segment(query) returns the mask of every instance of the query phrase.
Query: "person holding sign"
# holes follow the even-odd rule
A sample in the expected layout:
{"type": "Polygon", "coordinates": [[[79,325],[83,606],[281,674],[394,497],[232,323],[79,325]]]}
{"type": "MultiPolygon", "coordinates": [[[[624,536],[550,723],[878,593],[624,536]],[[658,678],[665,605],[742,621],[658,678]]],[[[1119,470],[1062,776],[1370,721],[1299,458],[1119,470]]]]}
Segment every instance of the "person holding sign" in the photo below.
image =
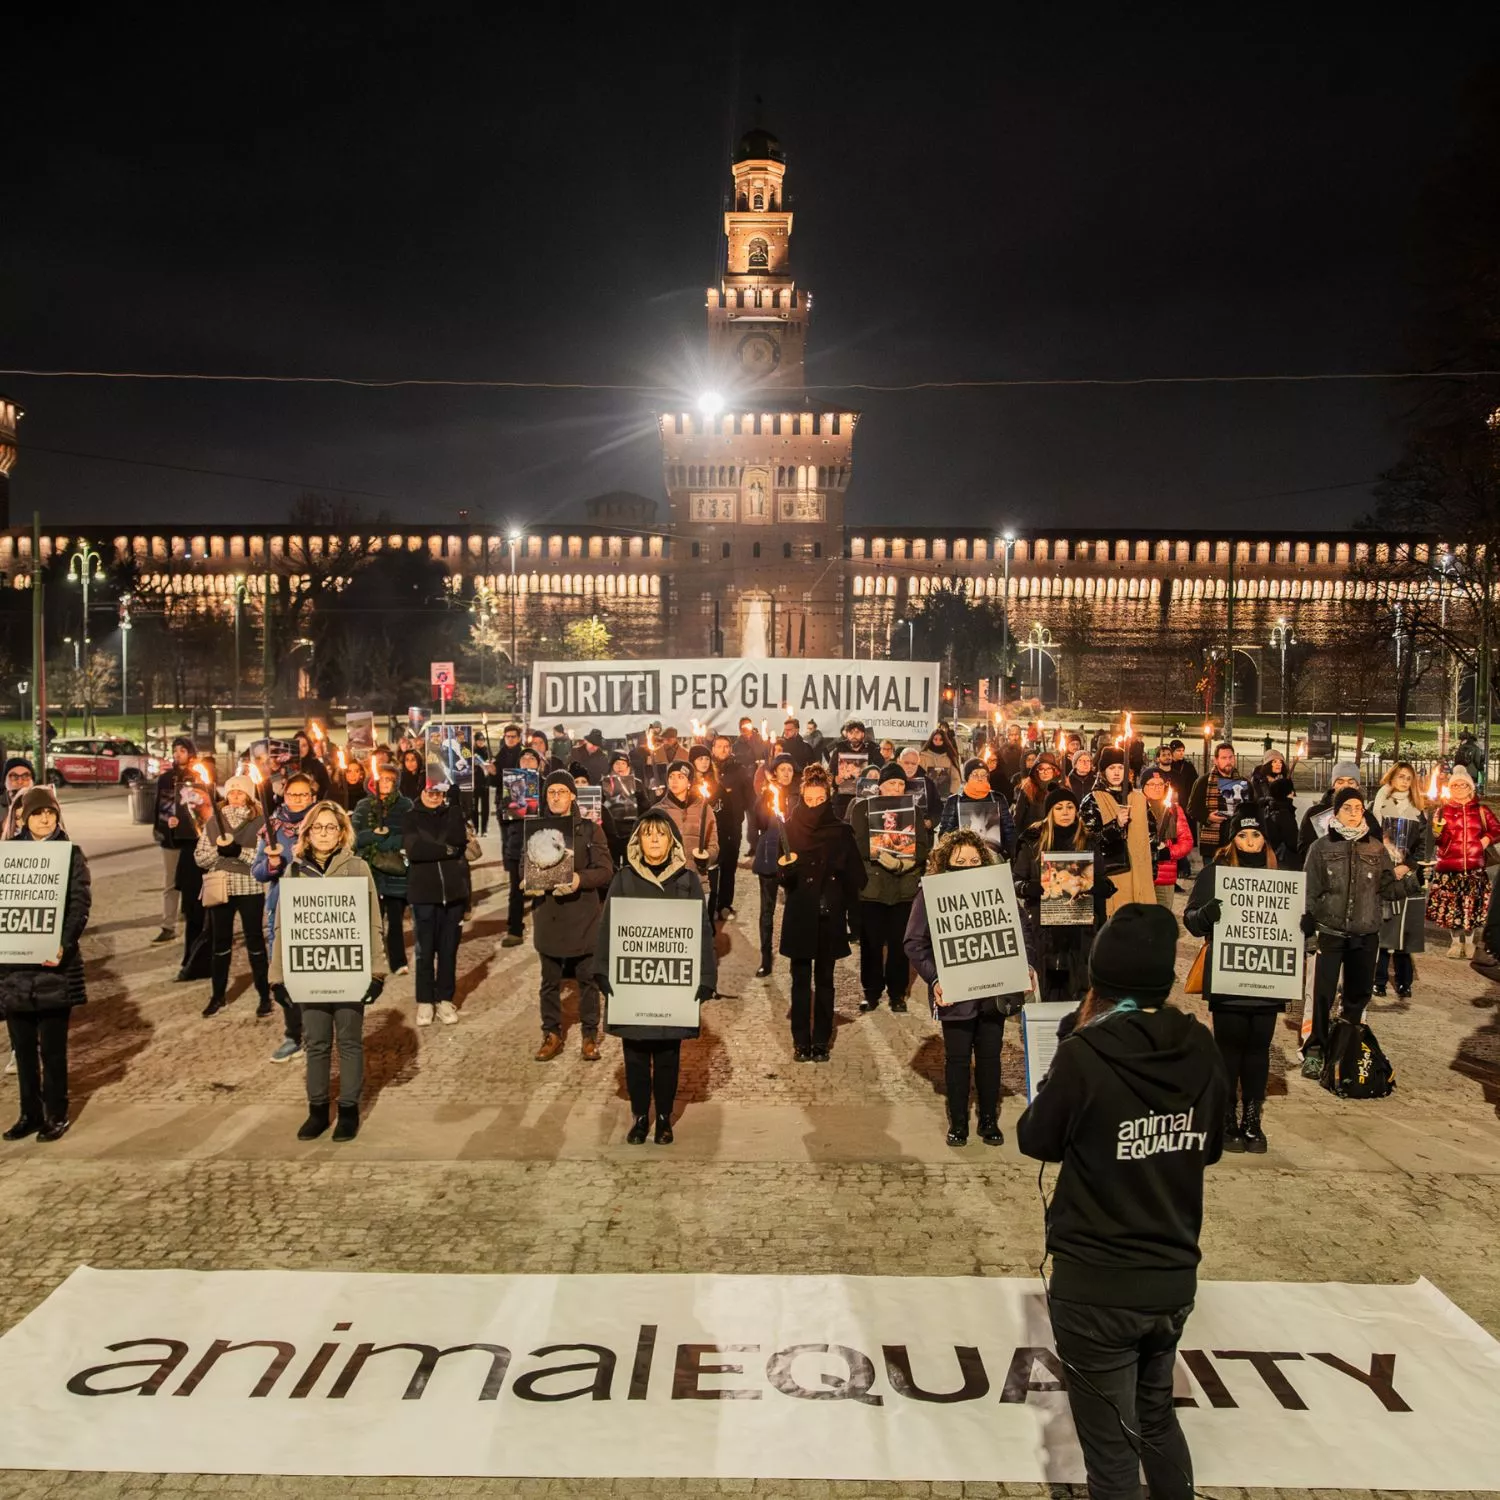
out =
{"type": "MultiPolygon", "coordinates": [[[[305,819],[314,801],[313,785],[309,778],[298,772],[288,777],[284,786],[281,805],[267,820],[261,832],[251,870],[253,877],[267,888],[265,906],[269,943],[273,953],[275,948],[280,882],[294,855],[305,819]]],[[[275,1063],[287,1062],[303,1050],[301,1009],[288,1001],[283,990],[273,984],[273,995],[283,1011],[284,1037],[270,1058],[275,1063]]]]}
{"type": "Polygon", "coordinates": [[[788,853],[780,857],[780,880],[787,894],[778,951],[791,961],[791,1025],[795,1062],[818,1062],[829,1060],[834,1010],[834,965],[849,954],[848,916],[866,883],[865,868],[849,826],[837,817],[830,803],[831,776],[820,765],[808,765],[801,777],[801,800],[786,819],[788,853]]]}
{"type": "Polygon", "coordinates": [[[543,1040],[534,1058],[542,1063],[556,1058],[564,1049],[561,991],[562,980],[571,973],[578,985],[583,1061],[599,1061],[598,1034],[600,1003],[594,956],[601,910],[601,897],[613,877],[613,864],[602,826],[576,815],[574,778],[565,771],[554,771],[546,777],[545,800],[549,817],[571,821],[573,876],[548,890],[533,909],[533,942],[540,959],[540,1005],[543,1040]]]}
{"type": "Polygon", "coordinates": [[[464,917],[471,897],[471,882],[465,852],[468,836],[467,825],[456,794],[450,799],[440,786],[424,786],[405,823],[402,844],[408,862],[407,895],[414,917],[416,1026],[430,1026],[435,1016],[446,1025],[456,1024],[460,1016],[453,1002],[456,991],[456,959],[464,917]]]}
{"type": "Polygon", "coordinates": [[[1261,1125],[1270,1072],[1270,1050],[1279,1016],[1287,1009],[1288,999],[1267,994],[1221,994],[1214,981],[1217,970],[1212,962],[1215,928],[1224,922],[1224,905],[1215,892],[1220,869],[1275,870],[1279,865],[1274,852],[1268,848],[1257,812],[1242,810],[1224,829],[1216,856],[1197,876],[1183,914],[1183,925],[1190,934],[1204,940],[1203,995],[1211,1015],[1213,1033],[1227,1075],[1228,1090],[1223,1128],[1225,1149],[1232,1152],[1265,1153],[1268,1145],[1261,1125]]]}
{"type": "MultiPolygon", "coordinates": [[[[364,1067],[363,1032],[365,1006],[379,997],[384,977],[372,973],[368,988],[358,1000],[330,1003],[299,1000],[295,970],[290,971],[294,982],[288,986],[288,947],[298,943],[287,936],[292,921],[284,912],[277,924],[271,969],[272,983],[282,987],[301,1014],[301,1031],[306,1053],[306,1085],[309,1113],[298,1133],[298,1140],[315,1140],[329,1129],[332,1056],[336,1039],[339,1064],[338,1119],[331,1139],[345,1143],[357,1137],[364,1067]]],[[[314,805],[302,820],[289,865],[281,876],[281,881],[357,881],[368,902],[366,934],[371,941],[379,929],[379,895],[369,866],[354,851],[355,834],[347,813],[334,802],[324,800],[314,805]]],[[[366,951],[365,962],[373,971],[373,953],[366,951]]],[[[280,900],[290,903],[284,888],[280,900]]]]}
{"type": "MultiPolygon", "coordinates": [[[[948,1120],[947,1145],[957,1147],[966,1146],[969,1134],[971,1058],[974,1088],[978,1099],[978,1135],[987,1146],[1000,1146],[1005,1138],[999,1126],[1002,1051],[1005,1018],[1020,1011],[1023,997],[1017,994],[951,1001],[943,996],[923,889],[918,887],[904,936],[905,951],[918,975],[928,983],[934,1019],[941,1023],[945,1060],[945,1079],[948,1120]]],[[[931,853],[926,869],[929,876],[996,864],[999,858],[978,834],[964,827],[942,837],[931,853]]]]}
{"type": "Polygon", "coordinates": [[[849,811],[849,825],[865,866],[866,882],[859,901],[860,945],[861,1011],[877,1010],[883,990],[889,997],[891,1011],[904,1014],[911,972],[904,943],[923,868],[932,844],[927,826],[918,818],[908,792],[905,771],[893,761],[879,770],[878,799],[856,799],[849,811]]]}
{"type": "Polygon", "coordinates": [[[960,790],[948,797],[944,803],[938,830],[940,837],[960,827],[971,827],[988,843],[1000,859],[1008,860],[1014,851],[1017,831],[1006,796],[992,789],[989,769],[983,761],[976,758],[965,762],[960,790]]]}
{"type": "Polygon", "coordinates": [[[779,753],[771,760],[765,784],[751,809],[749,823],[753,845],[752,870],[757,877],[759,888],[758,928],[760,961],[754,977],[767,978],[773,970],[772,943],[776,907],[780,889],[781,858],[789,852],[785,821],[800,800],[800,796],[794,784],[799,773],[791,755],[779,753]]]}
{"type": "Polygon", "coordinates": [[[0,1138],[12,1142],[35,1134],[41,1142],[57,1142],[70,1128],[67,1039],[72,1008],[86,1002],[84,967],[79,945],[90,916],[92,894],[88,861],[79,847],[68,840],[57,798],[50,787],[33,787],[20,796],[18,832],[5,844],[6,889],[4,939],[29,938],[34,951],[46,950],[41,958],[0,960],[0,1010],[4,1013],[17,1072],[20,1101],[19,1118],[0,1138]],[[44,843],[67,846],[67,861],[43,860],[27,855],[27,846],[44,843]],[[59,918],[56,883],[61,874],[67,887],[59,918]]]}
{"type": "Polygon", "coordinates": [[[508,878],[507,930],[501,941],[501,947],[517,947],[524,941],[526,900],[523,872],[526,817],[540,815],[542,762],[536,751],[528,747],[518,752],[515,766],[502,771],[502,799],[500,805],[503,862],[508,878]]]}
{"type": "Polygon", "coordinates": [[[1037,996],[1042,1002],[1078,1005],[1087,989],[1088,955],[1095,933],[1106,920],[1105,905],[1110,883],[1097,872],[1097,841],[1083,825],[1076,796],[1066,783],[1058,782],[1047,796],[1044,819],[1024,832],[1017,850],[1013,873],[1022,912],[1029,961],[1037,977],[1037,996]],[[1086,923],[1043,923],[1041,909],[1050,865],[1055,855],[1088,856],[1092,881],[1091,919],[1086,923]]]}
{"type": "Polygon", "coordinates": [[[208,909],[211,938],[211,996],[202,1014],[209,1018],[224,1009],[232,954],[234,921],[239,918],[252,977],[258,997],[257,1017],[270,1017],[273,1009],[268,980],[268,956],[264,937],[265,887],[251,874],[255,850],[265,824],[253,779],[234,775],[225,785],[225,799],[204,823],[194,853],[196,863],[205,874],[217,873],[224,879],[226,899],[208,909]]]}
{"type": "Polygon", "coordinates": [[[646,1017],[609,997],[605,1030],[621,1039],[632,1119],[626,1142],[639,1145],[646,1141],[653,1098],[656,1109],[655,1142],[664,1146],[673,1142],[672,1117],[678,1081],[682,1040],[699,1036],[698,1005],[713,996],[717,972],[712,923],[704,917],[702,880],[688,868],[674,821],[660,809],[651,809],[641,817],[628,842],[624,863],[611,882],[599,926],[594,958],[601,992],[612,998],[618,988],[655,990],[661,1016],[646,1017]],[[659,921],[629,921],[621,933],[615,917],[623,902],[649,902],[659,921]],[[691,1015],[673,1015],[670,994],[675,990],[690,1003],[691,1015]],[[697,944],[679,934],[696,930],[697,944]]]}
{"type": "Polygon", "coordinates": [[[351,823],[356,833],[356,849],[369,865],[374,876],[384,922],[385,953],[391,975],[404,975],[409,971],[403,931],[408,892],[408,866],[403,845],[406,819],[413,810],[413,802],[398,791],[399,773],[394,763],[378,762],[375,794],[360,801],[351,812],[351,823]]]}
{"type": "MultiPolygon", "coordinates": [[[[1399,761],[1388,770],[1374,796],[1372,809],[1388,853],[1396,863],[1404,859],[1421,871],[1434,860],[1434,844],[1424,797],[1413,766],[1399,761]]],[[[1425,892],[1387,907],[1382,925],[1373,994],[1384,998],[1394,960],[1396,994],[1401,999],[1411,998],[1415,967],[1411,954],[1425,951],[1425,892]]]]}

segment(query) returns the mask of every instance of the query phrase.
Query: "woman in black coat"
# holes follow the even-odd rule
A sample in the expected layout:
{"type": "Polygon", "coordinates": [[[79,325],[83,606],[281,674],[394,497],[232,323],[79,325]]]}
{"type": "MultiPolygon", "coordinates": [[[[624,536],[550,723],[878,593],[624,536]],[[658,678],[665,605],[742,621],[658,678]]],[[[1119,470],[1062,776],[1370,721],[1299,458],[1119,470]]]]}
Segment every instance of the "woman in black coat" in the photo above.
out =
{"type": "Polygon", "coordinates": [[[785,822],[789,853],[782,857],[779,878],[787,894],[778,952],[791,961],[791,1025],[796,1062],[828,1061],[834,1014],[834,964],[850,954],[848,913],[855,909],[866,880],[865,867],[850,827],[836,816],[830,800],[830,776],[821,766],[809,765],[801,775],[801,800],[785,822]]]}
{"type": "Polygon", "coordinates": [[[465,854],[469,832],[458,802],[448,800],[441,788],[423,788],[406,818],[402,839],[408,862],[407,899],[412,911],[415,937],[415,994],[418,1026],[429,1026],[436,1015],[444,1024],[456,1024],[459,1014],[453,1003],[456,987],[456,959],[462,924],[472,891],[465,854]]]}
{"type": "MultiPolygon", "coordinates": [[[[703,914],[703,885],[698,875],[688,868],[675,824],[661,809],[650,809],[640,819],[628,840],[624,862],[612,879],[599,924],[595,953],[595,969],[603,995],[611,996],[610,902],[616,898],[680,901],[684,911],[700,922],[700,949],[696,1000],[699,1004],[713,995],[717,975],[713,923],[703,914]]],[[[699,1037],[699,1025],[627,1024],[615,1021],[613,1003],[606,1005],[606,1032],[621,1038],[633,1122],[626,1139],[629,1144],[644,1144],[650,1122],[649,1112],[653,1097],[656,1108],[655,1143],[673,1143],[672,1116],[679,1076],[681,1041],[699,1037]]]]}
{"type": "MultiPolygon", "coordinates": [[[[79,944],[91,911],[91,882],[88,861],[76,844],[72,845],[61,935],[55,958],[38,963],[0,964],[0,1000],[15,1057],[20,1097],[20,1114],[14,1125],[3,1133],[3,1140],[16,1141],[33,1134],[46,1143],[58,1140],[69,1130],[67,1035],[72,1008],[86,1001],[84,970],[79,944]]],[[[22,795],[17,842],[69,842],[55,795],[49,787],[34,787],[22,795]]]]}

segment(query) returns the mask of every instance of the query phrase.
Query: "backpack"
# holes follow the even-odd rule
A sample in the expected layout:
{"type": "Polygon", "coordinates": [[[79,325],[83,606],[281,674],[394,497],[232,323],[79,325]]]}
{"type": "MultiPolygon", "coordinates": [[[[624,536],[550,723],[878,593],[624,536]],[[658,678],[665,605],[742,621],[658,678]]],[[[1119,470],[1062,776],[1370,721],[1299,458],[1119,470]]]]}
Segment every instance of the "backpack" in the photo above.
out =
{"type": "Polygon", "coordinates": [[[1395,1071],[1369,1026],[1363,1023],[1340,1019],[1334,1023],[1326,1050],[1320,1082],[1322,1087],[1342,1098],[1384,1098],[1396,1088],[1395,1071]]]}
{"type": "Polygon", "coordinates": [[[775,878],[781,870],[779,864],[781,831],[778,825],[773,823],[763,830],[757,839],[752,861],[752,872],[758,876],[775,878]]]}

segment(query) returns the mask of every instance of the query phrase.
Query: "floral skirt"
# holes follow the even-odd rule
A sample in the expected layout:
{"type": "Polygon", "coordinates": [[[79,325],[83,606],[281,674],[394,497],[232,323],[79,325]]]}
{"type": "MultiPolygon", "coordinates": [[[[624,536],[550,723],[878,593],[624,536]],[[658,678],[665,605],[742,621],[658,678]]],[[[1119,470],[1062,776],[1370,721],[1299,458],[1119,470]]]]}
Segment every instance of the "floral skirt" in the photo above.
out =
{"type": "Polygon", "coordinates": [[[1472,930],[1482,926],[1486,915],[1490,886],[1489,873],[1483,869],[1465,872],[1441,872],[1434,875],[1430,887],[1426,913],[1428,920],[1447,930],[1472,930]]]}

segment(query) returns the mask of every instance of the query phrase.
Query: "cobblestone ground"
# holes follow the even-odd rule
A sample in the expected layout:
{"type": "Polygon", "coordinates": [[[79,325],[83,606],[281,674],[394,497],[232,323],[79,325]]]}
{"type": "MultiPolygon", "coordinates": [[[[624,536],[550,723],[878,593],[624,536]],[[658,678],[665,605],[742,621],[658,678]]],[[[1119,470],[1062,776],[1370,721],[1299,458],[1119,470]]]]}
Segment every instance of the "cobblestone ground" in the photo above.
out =
{"type": "MultiPolygon", "coordinates": [[[[618,1046],[608,1042],[602,1064],[583,1064],[574,1031],[564,1058],[536,1065],[535,964],[529,948],[499,949],[504,875],[494,862],[477,871],[484,890],[460,947],[460,1025],[416,1031],[409,979],[394,979],[368,1021],[365,1131],[351,1147],[295,1142],[303,1105],[301,1067],[269,1064],[280,1027],[256,1018],[242,966],[226,1013],[202,1020],[207,984],[175,985],[176,954],[149,945],[158,908],[152,866],[129,874],[96,873],[96,924],[86,942],[91,1001],[74,1024],[74,1132],[61,1144],[0,1146],[0,1323],[9,1327],[77,1266],[531,1272],[665,1271],[1032,1275],[1042,1250],[1036,1171],[1013,1151],[943,1146],[940,1037],[914,994],[911,1014],[859,1017],[853,963],[841,967],[835,1056],[828,1066],[792,1066],[785,1026],[785,971],[756,982],[750,924],[733,920],[721,940],[725,999],[706,1005],[703,1039],[686,1045],[675,1147],[624,1147],[627,1114],[618,1046]]],[[[1398,1095],[1382,1103],[1340,1103],[1296,1076],[1292,1022],[1275,1048],[1269,1155],[1218,1167],[1210,1176],[1204,1274],[1219,1279],[1407,1281],[1424,1274],[1493,1333],[1500,1334],[1500,1029],[1495,992],[1461,963],[1425,955],[1412,1002],[1377,1004],[1370,1016],[1400,1071],[1398,1095]]],[[[93,1496],[185,1490],[323,1496],[751,1494],[797,1496],[1049,1494],[1045,1486],[718,1481],[384,1480],[11,1472],[0,1478],[3,1496],[93,1496]]],[[[1006,1090],[1021,1088],[1020,1048],[1007,1039],[1006,1090]]]]}

